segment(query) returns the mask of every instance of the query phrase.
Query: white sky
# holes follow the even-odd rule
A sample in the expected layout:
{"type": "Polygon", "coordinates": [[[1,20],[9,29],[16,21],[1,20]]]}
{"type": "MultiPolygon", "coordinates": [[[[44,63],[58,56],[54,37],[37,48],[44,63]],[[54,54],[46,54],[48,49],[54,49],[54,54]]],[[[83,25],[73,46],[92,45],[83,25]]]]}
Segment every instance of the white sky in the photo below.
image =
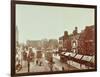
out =
{"type": "Polygon", "coordinates": [[[46,38],[49,39],[57,39],[61,36],[62,36],[64,31],[66,30],[70,33],[69,34],[73,31],[75,26],[79,27],[78,28],[78,32],[79,32],[85,28],[85,26],[95,25],[94,24],[94,9],[82,8],[63,7],[46,6],[32,5],[25,5],[17,4],[16,7],[16,26],[18,27],[19,35],[19,42],[24,42],[28,40],[38,40],[46,38]]]}

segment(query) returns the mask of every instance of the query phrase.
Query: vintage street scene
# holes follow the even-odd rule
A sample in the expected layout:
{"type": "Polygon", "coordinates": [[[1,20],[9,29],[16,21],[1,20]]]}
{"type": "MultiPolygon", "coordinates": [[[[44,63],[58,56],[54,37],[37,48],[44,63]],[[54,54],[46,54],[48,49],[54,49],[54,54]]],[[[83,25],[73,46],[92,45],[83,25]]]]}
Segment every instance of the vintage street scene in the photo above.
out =
{"type": "Polygon", "coordinates": [[[96,50],[95,43],[95,36],[94,13],[94,9],[84,8],[74,8],[70,7],[66,8],[58,7],[41,6],[35,5],[23,5],[17,4],[16,7],[16,49],[14,52],[16,53],[15,58],[15,65],[16,73],[27,73],[46,72],[65,71],[82,70],[86,69],[87,70],[96,68],[95,65],[96,50]]]}

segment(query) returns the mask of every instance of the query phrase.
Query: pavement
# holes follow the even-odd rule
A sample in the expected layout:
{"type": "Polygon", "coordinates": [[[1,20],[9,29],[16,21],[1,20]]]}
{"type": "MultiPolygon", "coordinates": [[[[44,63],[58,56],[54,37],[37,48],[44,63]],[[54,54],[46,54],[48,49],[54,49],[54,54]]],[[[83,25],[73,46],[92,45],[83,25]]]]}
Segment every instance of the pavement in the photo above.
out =
{"type": "MultiPolygon", "coordinates": [[[[46,60],[44,59],[46,58],[42,58],[41,60],[42,62],[41,66],[37,65],[36,63],[36,59],[32,62],[30,62],[30,72],[50,72],[51,71],[49,66],[46,60]]],[[[73,70],[77,70],[77,68],[71,66],[66,63],[59,62],[61,61],[57,58],[55,57],[57,56],[53,57],[54,64],[53,65],[53,69],[52,67],[53,71],[64,71],[62,70],[66,71],[73,70]],[[65,69],[62,69],[63,68],[65,69]]],[[[28,70],[27,61],[22,61],[22,64],[23,68],[19,71],[17,72],[16,70],[16,73],[28,73],[28,70]]]]}
{"type": "Polygon", "coordinates": [[[58,67],[60,71],[64,70],[64,71],[77,70],[78,70],[78,69],[68,64],[66,63],[68,62],[64,63],[60,62],[60,60],[56,58],[53,58],[53,61],[56,63],[56,67],[58,67]],[[62,69],[63,68],[65,69],[62,69]]]}

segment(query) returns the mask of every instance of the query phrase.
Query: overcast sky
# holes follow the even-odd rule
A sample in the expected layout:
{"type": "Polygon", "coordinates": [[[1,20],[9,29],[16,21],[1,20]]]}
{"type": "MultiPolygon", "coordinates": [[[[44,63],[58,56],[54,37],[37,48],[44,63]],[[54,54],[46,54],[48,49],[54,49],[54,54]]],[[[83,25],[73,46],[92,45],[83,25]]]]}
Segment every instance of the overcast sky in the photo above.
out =
{"type": "Polygon", "coordinates": [[[73,31],[76,25],[78,28],[78,32],[79,32],[85,28],[85,26],[95,25],[94,24],[94,9],[82,8],[63,7],[46,6],[32,5],[25,5],[17,4],[16,7],[16,25],[18,29],[19,33],[19,42],[24,42],[28,40],[38,40],[46,38],[49,39],[57,39],[61,36],[62,36],[65,30],[67,30],[70,35],[73,31]]]}

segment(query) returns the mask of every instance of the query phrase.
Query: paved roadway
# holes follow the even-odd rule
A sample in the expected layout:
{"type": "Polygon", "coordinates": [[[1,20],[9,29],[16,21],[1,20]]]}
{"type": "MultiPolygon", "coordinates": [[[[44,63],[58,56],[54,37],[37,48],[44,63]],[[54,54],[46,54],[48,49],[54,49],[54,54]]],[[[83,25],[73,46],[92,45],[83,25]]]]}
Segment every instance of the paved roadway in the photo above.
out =
{"type": "MultiPolygon", "coordinates": [[[[30,72],[50,72],[50,68],[48,64],[45,59],[46,58],[42,58],[41,61],[42,61],[42,65],[40,66],[36,64],[36,60],[32,62],[30,62],[30,72]]],[[[75,70],[77,69],[65,63],[61,63],[60,60],[55,57],[54,56],[53,60],[55,63],[53,65],[53,71],[62,71],[63,70],[62,67],[64,67],[64,70],[67,71],[71,70],[75,70]]],[[[16,73],[27,73],[28,72],[27,61],[23,61],[22,64],[23,64],[23,68],[18,72],[16,73]]]]}

